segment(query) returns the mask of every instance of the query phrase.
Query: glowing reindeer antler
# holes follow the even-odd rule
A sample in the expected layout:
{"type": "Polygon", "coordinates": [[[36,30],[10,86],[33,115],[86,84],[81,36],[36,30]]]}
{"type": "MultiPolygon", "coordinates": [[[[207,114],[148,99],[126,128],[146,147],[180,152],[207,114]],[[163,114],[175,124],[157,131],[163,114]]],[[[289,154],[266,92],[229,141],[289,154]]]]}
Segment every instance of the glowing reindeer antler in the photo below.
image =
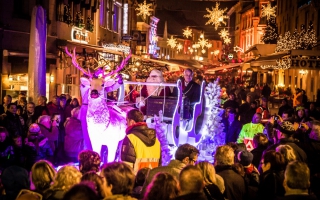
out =
{"type": "Polygon", "coordinates": [[[76,59],[76,52],[75,50],[76,48],[73,49],[73,56],[68,50],[66,46],[65,48],[66,54],[70,56],[72,59],[72,61],[73,65],[86,75],[90,77],[91,78],[92,78],[92,74],[91,74],[89,69],[88,68],[88,72],[81,67],[78,63],[76,59]]]}
{"type": "Polygon", "coordinates": [[[126,58],[122,60],[121,64],[119,66],[118,65],[116,69],[111,71],[107,74],[102,77],[104,78],[110,76],[111,76],[117,73],[121,70],[123,69],[127,62],[130,58],[132,54],[131,55],[131,50],[130,52],[126,58]]]}

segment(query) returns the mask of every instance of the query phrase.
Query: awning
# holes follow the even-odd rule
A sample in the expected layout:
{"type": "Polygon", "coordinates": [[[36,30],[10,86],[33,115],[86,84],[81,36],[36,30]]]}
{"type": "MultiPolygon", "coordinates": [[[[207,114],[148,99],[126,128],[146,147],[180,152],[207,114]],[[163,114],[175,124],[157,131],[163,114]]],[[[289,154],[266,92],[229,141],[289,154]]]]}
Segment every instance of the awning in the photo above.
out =
{"type": "Polygon", "coordinates": [[[250,65],[253,66],[270,65],[276,65],[276,60],[281,58],[287,55],[290,55],[291,52],[289,51],[284,51],[282,52],[270,54],[266,56],[261,56],[256,59],[248,60],[250,61],[250,65]]]}
{"type": "MultiPolygon", "coordinates": [[[[87,48],[89,52],[90,50],[90,49],[101,52],[113,54],[121,56],[123,56],[123,52],[117,51],[112,50],[104,48],[100,46],[95,45],[85,44],[80,43],[69,40],[66,40],[68,41],[64,41],[68,44],[69,48],[79,47],[83,48],[87,48]]],[[[164,65],[168,65],[172,67],[179,67],[179,65],[168,61],[152,59],[150,58],[145,58],[142,56],[137,55],[133,55],[130,57],[137,59],[148,62],[152,62],[164,65]]],[[[66,46],[66,44],[62,45],[60,46],[66,46]]],[[[61,40],[62,42],[63,44],[63,40],[61,40]]]]}
{"type": "Polygon", "coordinates": [[[242,63],[230,63],[226,66],[223,66],[210,69],[206,70],[205,73],[206,74],[215,73],[215,71],[218,71],[231,68],[237,67],[241,66],[242,63]]]}
{"type": "Polygon", "coordinates": [[[76,47],[87,48],[90,52],[90,49],[101,52],[113,54],[123,56],[123,53],[119,51],[116,51],[104,48],[100,46],[95,45],[87,44],[80,43],[69,40],[66,41],[69,47],[72,48],[76,47]]]}

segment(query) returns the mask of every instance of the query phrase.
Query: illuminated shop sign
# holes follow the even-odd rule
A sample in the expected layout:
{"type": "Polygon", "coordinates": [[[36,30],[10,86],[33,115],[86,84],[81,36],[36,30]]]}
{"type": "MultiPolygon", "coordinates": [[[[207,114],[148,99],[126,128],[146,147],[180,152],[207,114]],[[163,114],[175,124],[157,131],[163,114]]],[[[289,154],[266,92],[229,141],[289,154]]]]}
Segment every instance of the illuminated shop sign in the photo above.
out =
{"type": "Polygon", "coordinates": [[[71,35],[72,41],[78,42],[81,43],[88,44],[89,40],[90,42],[90,37],[88,36],[88,32],[87,30],[76,27],[72,27],[71,35]]]}
{"type": "Polygon", "coordinates": [[[130,47],[129,46],[121,45],[109,44],[105,44],[104,43],[103,48],[110,50],[112,50],[126,53],[127,55],[130,51],[130,47]]]}
{"type": "Polygon", "coordinates": [[[125,3],[123,9],[123,34],[128,34],[128,5],[129,4],[125,3]]]}
{"type": "Polygon", "coordinates": [[[316,69],[320,69],[320,60],[318,59],[299,59],[291,58],[291,67],[294,68],[301,68],[316,69]]]}

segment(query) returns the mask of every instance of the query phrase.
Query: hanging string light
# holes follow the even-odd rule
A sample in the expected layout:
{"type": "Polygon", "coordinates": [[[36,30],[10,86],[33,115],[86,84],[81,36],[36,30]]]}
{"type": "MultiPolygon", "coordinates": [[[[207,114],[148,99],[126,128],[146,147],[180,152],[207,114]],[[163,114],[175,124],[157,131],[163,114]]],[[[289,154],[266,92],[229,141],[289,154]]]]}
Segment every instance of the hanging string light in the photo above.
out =
{"type": "Polygon", "coordinates": [[[189,27],[185,28],[187,29],[183,29],[183,36],[187,38],[192,36],[192,29],[189,29],[189,27]]]}
{"type": "Polygon", "coordinates": [[[214,25],[215,27],[215,29],[216,31],[221,24],[221,23],[225,25],[226,25],[226,21],[225,23],[224,19],[228,19],[228,16],[224,15],[224,12],[229,8],[226,8],[222,10],[219,9],[219,6],[220,4],[216,2],[216,6],[211,8],[213,9],[211,10],[208,8],[206,8],[206,11],[210,13],[203,16],[206,18],[209,18],[205,25],[210,24],[214,25]]]}
{"type": "Polygon", "coordinates": [[[137,16],[142,16],[143,20],[147,19],[146,18],[146,16],[150,16],[152,14],[149,12],[153,11],[152,7],[151,9],[152,3],[148,4],[146,4],[146,0],[144,0],[144,3],[138,4],[138,8],[134,9],[140,12],[137,13],[137,16]]]}

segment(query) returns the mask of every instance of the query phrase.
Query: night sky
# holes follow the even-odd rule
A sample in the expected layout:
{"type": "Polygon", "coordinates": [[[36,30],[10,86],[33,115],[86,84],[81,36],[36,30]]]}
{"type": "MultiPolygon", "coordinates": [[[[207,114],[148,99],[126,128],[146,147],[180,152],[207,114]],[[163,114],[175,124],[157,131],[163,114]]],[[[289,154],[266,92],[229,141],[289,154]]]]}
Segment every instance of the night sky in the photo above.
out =
{"type": "MultiPolygon", "coordinates": [[[[209,19],[202,16],[208,13],[205,8],[212,10],[212,7],[215,7],[216,1],[206,1],[184,0],[157,0],[156,17],[160,19],[158,26],[158,36],[162,37],[163,35],[164,24],[167,20],[168,35],[172,34],[176,37],[183,37],[182,33],[182,29],[184,29],[188,26],[200,30],[204,30],[205,38],[210,39],[219,39],[218,33],[220,29],[226,27],[224,25],[215,30],[213,25],[204,25],[209,19]]],[[[219,1],[221,9],[228,8],[226,12],[234,5],[239,1],[231,1],[223,2],[219,1]]]]}

